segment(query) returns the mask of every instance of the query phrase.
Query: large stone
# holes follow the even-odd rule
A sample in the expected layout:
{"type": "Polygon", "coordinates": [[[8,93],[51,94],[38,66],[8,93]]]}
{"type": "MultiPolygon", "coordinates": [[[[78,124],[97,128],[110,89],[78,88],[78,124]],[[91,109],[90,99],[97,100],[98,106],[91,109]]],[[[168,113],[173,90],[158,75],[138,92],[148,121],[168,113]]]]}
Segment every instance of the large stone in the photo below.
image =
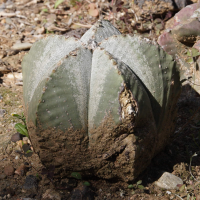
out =
{"type": "Polygon", "coordinates": [[[140,21],[141,20],[149,19],[150,15],[158,15],[169,12],[170,11],[180,10],[181,9],[189,4],[187,0],[174,0],[176,1],[170,0],[135,0],[133,6],[133,8],[136,14],[140,21]]]}
{"type": "Polygon", "coordinates": [[[176,189],[178,188],[177,185],[182,185],[183,183],[182,179],[168,172],[164,172],[160,178],[159,177],[158,181],[155,182],[156,185],[161,188],[170,190],[171,189],[176,189]]]}

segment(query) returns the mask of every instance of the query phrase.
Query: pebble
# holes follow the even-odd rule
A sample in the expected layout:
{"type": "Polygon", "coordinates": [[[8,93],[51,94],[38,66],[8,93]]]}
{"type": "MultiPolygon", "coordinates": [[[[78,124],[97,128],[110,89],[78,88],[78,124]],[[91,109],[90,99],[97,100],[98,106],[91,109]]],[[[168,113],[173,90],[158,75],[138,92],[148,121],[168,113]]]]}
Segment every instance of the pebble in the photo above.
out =
{"type": "Polygon", "coordinates": [[[6,112],[6,110],[2,109],[0,109],[0,118],[3,118],[6,112]]]}
{"type": "Polygon", "coordinates": [[[168,172],[164,172],[160,178],[154,183],[159,187],[165,189],[169,189],[169,190],[173,189],[177,189],[178,187],[176,186],[180,184],[181,186],[183,183],[182,179],[168,172]]]}
{"type": "Polygon", "coordinates": [[[45,32],[45,28],[43,27],[39,28],[37,28],[35,34],[43,34],[45,32]]]}
{"type": "Polygon", "coordinates": [[[16,50],[21,50],[30,49],[32,45],[31,43],[15,43],[11,48],[11,49],[16,50]]]}
{"type": "Polygon", "coordinates": [[[28,175],[25,180],[25,182],[23,186],[23,189],[27,190],[32,189],[37,189],[38,184],[37,179],[38,178],[32,175],[28,175]]]}
{"type": "Polygon", "coordinates": [[[0,179],[5,179],[7,176],[6,175],[2,173],[1,175],[0,173],[0,179]]]}
{"type": "Polygon", "coordinates": [[[9,176],[14,174],[14,170],[13,166],[9,165],[7,166],[5,166],[4,171],[5,175],[9,176]]]}
{"type": "Polygon", "coordinates": [[[13,142],[16,142],[22,139],[22,135],[21,134],[17,132],[18,133],[13,134],[11,138],[12,143],[13,142]]]}
{"type": "Polygon", "coordinates": [[[94,200],[94,194],[92,190],[91,191],[90,187],[82,185],[80,185],[72,191],[71,196],[71,200],[86,199],[94,200]]]}
{"type": "Polygon", "coordinates": [[[61,200],[60,194],[54,190],[50,189],[47,189],[46,191],[42,196],[45,200],[46,198],[50,200],[50,199],[53,200],[61,200]]]}
{"type": "Polygon", "coordinates": [[[17,174],[21,176],[25,175],[28,170],[28,167],[25,165],[24,164],[20,165],[15,171],[15,174],[17,174]]]}
{"type": "Polygon", "coordinates": [[[19,156],[16,156],[15,158],[16,160],[19,159],[19,156]]]}

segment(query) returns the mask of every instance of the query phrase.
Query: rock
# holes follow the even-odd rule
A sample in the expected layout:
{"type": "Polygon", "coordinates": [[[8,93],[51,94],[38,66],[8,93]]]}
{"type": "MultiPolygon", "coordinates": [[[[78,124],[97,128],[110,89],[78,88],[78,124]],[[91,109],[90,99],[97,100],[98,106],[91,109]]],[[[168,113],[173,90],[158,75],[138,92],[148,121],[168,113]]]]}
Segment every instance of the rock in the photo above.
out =
{"type": "Polygon", "coordinates": [[[26,42],[28,43],[16,43],[10,48],[13,50],[23,50],[30,49],[32,45],[33,44],[26,42]]]}
{"type": "Polygon", "coordinates": [[[2,109],[0,109],[0,118],[3,118],[6,112],[6,110],[2,109]]]}
{"type": "Polygon", "coordinates": [[[37,177],[36,177],[32,175],[28,175],[25,180],[25,182],[23,186],[23,189],[28,190],[33,189],[37,189],[38,184],[37,177]]]}
{"type": "Polygon", "coordinates": [[[50,199],[53,200],[61,200],[60,194],[54,190],[50,189],[47,189],[45,193],[42,195],[43,199],[47,199],[46,198],[50,200],[50,199]]]}
{"type": "Polygon", "coordinates": [[[177,185],[180,185],[178,184],[182,185],[183,183],[182,179],[181,179],[178,177],[170,173],[166,172],[164,172],[160,178],[159,177],[158,181],[155,182],[156,185],[161,188],[170,190],[171,189],[177,189],[177,185]]]}
{"type": "Polygon", "coordinates": [[[176,6],[179,10],[185,7],[189,4],[187,0],[175,0],[175,4],[176,6]]]}
{"type": "Polygon", "coordinates": [[[21,134],[17,132],[18,133],[13,134],[11,138],[12,143],[13,142],[16,142],[22,139],[22,135],[21,134]]]}
{"type": "Polygon", "coordinates": [[[43,34],[45,32],[45,28],[43,27],[39,28],[37,28],[35,34],[43,34]]]}
{"type": "Polygon", "coordinates": [[[80,185],[72,191],[72,193],[71,200],[93,200],[94,198],[94,192],[90,189],[91,188],[87,186],[80,184],[82,185],[80,185]]]}
{"type": "Polygon", "coordinates": [[[17,145],[21,150],[22,148],[22,140],[18,140],[20,141],[16,141],[17,145]]]}
{"type": "Polygon", "coordinates": [[[156,1],[152,0],[154,1],[150,0],[135,0],[134,3],[135,4],[139,6],[141,8],[142,8],[147,5],[151,5],[152,3],[159,7],[167,7],[165,8],[169,7],[168,8],[172,7],[174,9],[176,8],[181,9],[186,6],[190,4],[192,4],[187,1],[187,0],[160,0],[156,1]]]}
{"type": "Polygon", "coordinates": [[[3,78],[3,82],[7,85],[9,85],[13,86],[14,84],[17,85],[23,85],[22,74],[23,73],[14,72],[12,73],[4,74],[3,78]]]}
{"type": "Polygon", "coordinates": [[[69,36],[70,37],[74,37],[80,39],[83,35],[88,29],[86,28],[78,28],[74,30],[72,30],[64,34],[67,38],[69,36]]]}
{"type": "Polygon", "coordinates": [[[28,166],[23,164],[21,165],[15,170],[15,174],[17,174],[21,176],[25,175],[28,170],[28,166]]]}
{"type": "Polygon", "coordinates": [[[5,175],[10,176],[14,174],[14,170],[13,166],[9,165],[7,165],[6,167],[5,165],[4,171],[5,175]]]}
{"type": "Polygon", "coordinates": [[[0,59],[4,58],[7,54],[5,50],[0,50],[0,59]]]}
{"type": "Polygon", "coordinates": [[[0,180],[5,179],[7,176],[6,175],[2,173],[1,175],[0,173],[0,180]]]}
{"type": "Polygon", "coordinates": [[[158,15],[169,12],[170,11],[179,10],[186,6],[190,4],[187,0],[174,0],[176,1],[170,0],[160,0],[156,1],[152,0],[135,0],[133,6],[135,12],[140,21],[141,20],[149,19],[150,14],[154,15],[158,15]]]}

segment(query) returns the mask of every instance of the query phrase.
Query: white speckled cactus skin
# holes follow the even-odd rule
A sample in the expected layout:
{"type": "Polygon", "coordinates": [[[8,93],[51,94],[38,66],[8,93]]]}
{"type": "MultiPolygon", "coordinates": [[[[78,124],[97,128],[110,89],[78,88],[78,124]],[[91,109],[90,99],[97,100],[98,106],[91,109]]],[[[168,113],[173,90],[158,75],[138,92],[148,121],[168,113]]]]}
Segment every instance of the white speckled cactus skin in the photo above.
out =
{"type": "Polygon", "coordinates": [[[24,58],[22,63],[24,83],[24,97],[25,111],[30,138],[35,149],[44,165],[56,165],[56,175],[63,176],[68,175],[73,171],[78,171],[86,176],[95,176],[107,179],[120,179],[126,181],[134,180],[145,168],[150,162],[154,155],[166,145],[174,128],[175,109],[180,90],[179,72],[177,70],[177,64],[170,55],[166,54],[159,46],[154,45],[150,42],[137,36],[124,36],[113,26],[107,21],[99,21],[79,40],[57,36],[50,36],[35,43],[28,54],[24,58]]]}

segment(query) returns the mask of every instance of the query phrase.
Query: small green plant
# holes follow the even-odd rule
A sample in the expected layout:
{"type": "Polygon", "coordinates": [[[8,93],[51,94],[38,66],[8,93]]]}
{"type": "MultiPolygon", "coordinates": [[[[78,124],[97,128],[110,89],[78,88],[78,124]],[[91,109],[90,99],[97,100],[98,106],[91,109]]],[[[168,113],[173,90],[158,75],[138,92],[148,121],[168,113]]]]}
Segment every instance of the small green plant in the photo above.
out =
{"type": "MultiPolygon", "coordinates": [[[[24,114],[22,113],[21,115],[15,114],[13,114],[11,115],[23,121],[24,124],[20,123],[16,123],[15,126],[15,128],[17,131],[18,132],[24,136],[29,138],[28,132],[26,124],[26,120],[24,114]]],[[[28,157],[32,156],[33,152],[34,151],[30,150],[30,146],[28,144],[24,144],[22,140],[22,148],[24,152],[25,153],[21,153],[19,154],[26,156],[24,157],[28,157]]]]}
{"type": "Polygon", "coordinates": [[[46,8],[45,8],[41,10],[40,14],[45,13],[47,13],[49,10],[46,8]]]}
{"type": "Polygon", "coordinates": [[[22,115],[14,114],[11,115],[23,121],[24,124],[26,124],[26,120],[24,114],[23,112],[22,115]]]}
{"type": "Polygon", "coordinates": [[[18,130],[16,131],[23,135],[27,137],[29,137],[27,128],[26,123],[25,117],[23,113],[21,114],[23,115],[13,114],[11,115],[23,121],[24,124],[20,123],[16,123],[15,125],[15,129],[18,130]]]}
{"type": "Polygon", "coordinates": [[[46,34],[54,34],[54,31],[50,31],[46,29],[46,34]]]}
{"type": "Polygon", "coordinates": [[[144,189],[144,186],[142,184],[142,180],[139,180],[136,184],[132,184],[128,185],[128,188],[131,189],[142,189],[140,190],[144,189]]]}
{"type": "Polygon", "coordinates": [[[26,157],[31,157],[33,153],[33,152],[34,151],[30,150],[30,146],[28,144],[24,144],[23,143],[22,148],[24,152],[23,155],[26,157]]]}
{"type": "Polygon", "coordinates": [[[74,8],[76,6],[78,2],[81,2],[78,0],[70,0],[70,6],[71,4],[74,8]]]}
{"type": "MultiPolygon", "coordinates": [[[[72,172],[71,175],[73,177],[79,180],[82,180],[82,177],[80,173],[76,172],[72,172]]],[[[92,185],[87,181],[86,181],[82,183],[84,184],[82,185],[88,186],[92,185]]]]}
{"type": "Polygon", "coordinates": [[[54,8],[56,9],[60,4],[64,2],[64,0],[57,0],[55,3],[54,8]]]}

